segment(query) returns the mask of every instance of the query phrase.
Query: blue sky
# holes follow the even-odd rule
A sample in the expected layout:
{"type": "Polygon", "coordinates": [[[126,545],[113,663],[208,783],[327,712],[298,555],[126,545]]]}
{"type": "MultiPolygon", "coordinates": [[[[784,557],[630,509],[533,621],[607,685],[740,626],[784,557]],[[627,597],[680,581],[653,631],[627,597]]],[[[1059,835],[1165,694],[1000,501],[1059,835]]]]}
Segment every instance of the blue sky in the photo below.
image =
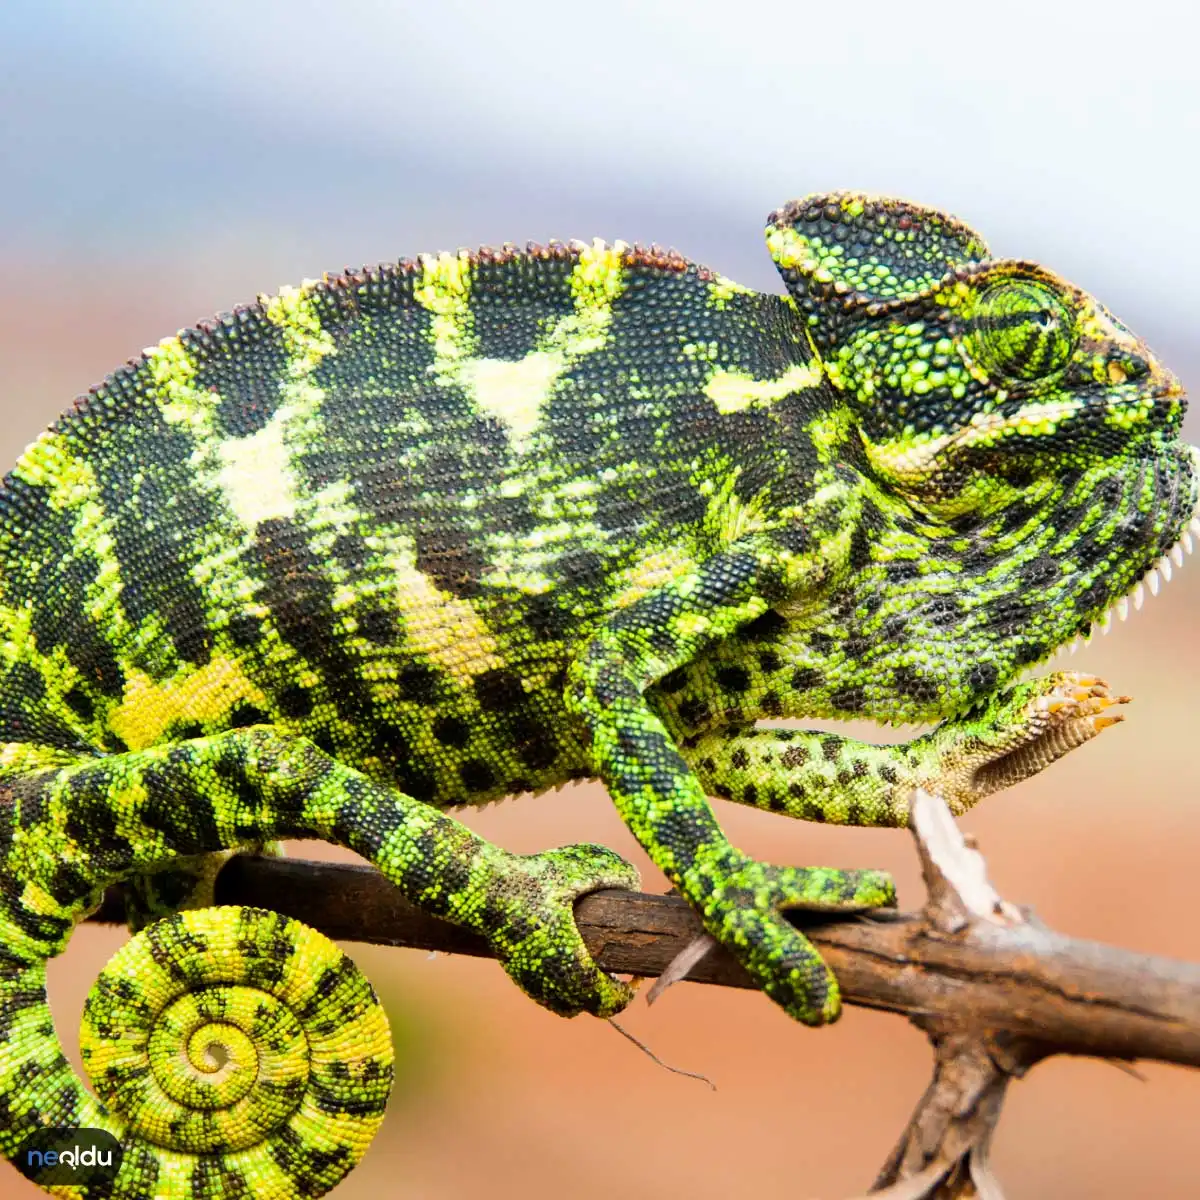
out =
{"type": "Polygon", "coordinates": [[[848,186],[898,194],[953,210],[981,229],[999,254],[1037,259],[1090,288],[1199,385],[1200,252],[1191,226],[1200,179],[1200,74],[1194,67],[1194,19],[1165,5],[935,4],[724,2],[505,3],[260,0],[42,2],[7,0],[0,24],[0,258],[67,255],[211,265],[223,255],[250,256],[283,279],[457,244],[597,235],[669,243],[758,287],[776,286],[758,232],[766,213],[793,195],[848,186]]]}

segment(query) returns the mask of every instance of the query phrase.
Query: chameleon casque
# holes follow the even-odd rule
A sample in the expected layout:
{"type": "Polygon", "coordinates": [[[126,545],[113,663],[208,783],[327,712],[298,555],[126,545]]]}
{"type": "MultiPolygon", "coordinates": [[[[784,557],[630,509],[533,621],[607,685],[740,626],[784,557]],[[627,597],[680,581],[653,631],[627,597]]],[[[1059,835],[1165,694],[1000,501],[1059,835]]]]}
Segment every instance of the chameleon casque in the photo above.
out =
{"type": "Polygon", "coordinates": [[[770,217],[766,238],[788,294],[759,294],[659,248],[570,243],[429,256],[304,284],[169,338],[106,379],[25,451],[0,493],[0,1148],[10,1159],[37,1129],[75,1125],[110,1130],[126,1149],[118,1177],[66,1192],[91,1197],[283,1197],[322,1194],[354,1165],[382,1116],[393,1069],[386,1023],[353,965],[314,932],[263,910],[209,906],[220,852],[312,836],[352,847],[422,908],[482,933],[513,980],[559,1014],[618,1012],[632,990],[594,965],[573,923],[572,901],[593,888],[637,886],[636,872],[607,848],[584,844],[521,857],[482,841],[445,810],[599,777],[639,842],[775,1002],[807,1025],[837,1018],[837,983],[784,908],[855,909],[893,902],[882,872],[765,865],[736,850],[720,831],[708,795],[820,822],[904,826],[912,787],[940,792],[957,812],[1048,764],[1117,719],[1106,686],[1083,674],[1017,678],[1140,593],[1197,526],[1198,453],[1179,439],[1186,399],[1178,379],[1094,299],[1035,264],[992,258],[981,237],[944,213],[845,192],[794,202],[770,217]],[[62,1057],[45,999],[45,964],[115,880],[127,880],[134,937],[100,978],[85,1009],[82,1045],[98,1103],[62,1057]],[[796,716],[941,723],[912,742],[885,746],[755,722],[796,716]]]}

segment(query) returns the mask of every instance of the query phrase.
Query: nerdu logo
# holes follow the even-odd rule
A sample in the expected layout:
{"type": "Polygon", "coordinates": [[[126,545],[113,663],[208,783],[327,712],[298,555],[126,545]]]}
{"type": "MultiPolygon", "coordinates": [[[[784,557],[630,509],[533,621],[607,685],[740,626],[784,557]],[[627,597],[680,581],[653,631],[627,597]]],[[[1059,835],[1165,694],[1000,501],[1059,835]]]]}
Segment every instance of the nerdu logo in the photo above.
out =
{"type": "Polygon", "coordinates": [[[121,1164],[123,1149],[112,1135],[100,1129],[62,1127],[39,1130],[23,1143],[14,1161],[21,1173],[41,1187],[110,1183],[116,1176],[121,1164]]]}

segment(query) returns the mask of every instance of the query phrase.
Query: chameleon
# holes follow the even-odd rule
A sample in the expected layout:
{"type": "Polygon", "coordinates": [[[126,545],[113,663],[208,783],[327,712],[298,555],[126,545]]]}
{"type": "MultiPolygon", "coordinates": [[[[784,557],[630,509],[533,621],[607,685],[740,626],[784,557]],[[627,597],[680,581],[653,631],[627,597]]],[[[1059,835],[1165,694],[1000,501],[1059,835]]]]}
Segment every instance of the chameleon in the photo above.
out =
{"type": "Polygon", "coordinates": [[[1180,440],[1186,392],[1146,345],[1091,296],[1037,264],[992,256],[983,238],[951,215],[901,200],[844,192],[795,200],[770,216],[765,237],[785,290],[759,293],[659,246],[571,242],[430,255],[303,282],[165,339],[97,385],[22,454],[0,491],[0,1150],[12,1160],[39,1130],[82,1126],[110,1132],[124,1149],[117,1176],[66,1190],[83,1197],[320,1196],[355,1165],[383,1114],[393,1066],[387,1032],[369,984],[321,935],[265,910],[213,904],[213,879],[225,856],[292,838],[320,838],[357,851],[419,908],[478,932],[524,992],[557,1014],[616,1014],[633,989],[595,964],[572,919],[575,899],[595,889],[637,887],[638,873],[611,849],[586,843],[518,856],[477,837],[450,810],[599,778],[640,845],[772,1001],[807,1026],[839,1016],[838,983],[787,910],[855,911],[896,902],[886,873],[761,863],[731,845],[713,813],[712,796],[815,822],[904,827],[914,787],[942,794],[955,813],[1049,765],[1120,719],[1121,697],[1092,675],[1030,670],[1144,596],[1199,531],[1200,452],[1180,440]],[[63,1057],[45,1002],[45,964],[116,881],[125,883],[133,936],[97,981],[85,1007],[81,1045],[94,1096],[63,1057]],[[772,720],[852,717],[933,727],[901,744],[877,745],[772,720]]]}

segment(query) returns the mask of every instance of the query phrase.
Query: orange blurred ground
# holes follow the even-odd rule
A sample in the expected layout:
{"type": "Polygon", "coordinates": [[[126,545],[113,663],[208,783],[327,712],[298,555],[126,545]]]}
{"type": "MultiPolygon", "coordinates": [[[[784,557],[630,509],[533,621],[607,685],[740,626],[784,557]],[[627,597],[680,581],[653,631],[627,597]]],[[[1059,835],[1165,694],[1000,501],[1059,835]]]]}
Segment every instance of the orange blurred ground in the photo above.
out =
{"type": "MultiPolygon", "coordinates": [[[[833,1200],[865,1191],[926,1082],[929,1061],[924,1039],[897,1018],[852,1009],[837,1027],[815,1032],[793,1026],[760,996],[692,985],[676,987],[651,1011],[637,1004],[624,1020],[665,1061],[710,1075],[719,1090],[666,1073],[599,1021],[557,1019],[524,1000],[493,963],[357,945],[349,948],[388,1002],[402,1058],[386,1125],[364,1163],[333,1193],[341,1200],[479,1200],[484,1197],[656,1200],[762,1197],[833,1200]]],[[[1196,752],[1195,690],[1200,679],[1200,564],[1191,564],[1159,599],[1072,661],[1137,697],[1125,723],[1029,784],[992,799],[962,822],[985,849],[996,886],[1060,930],[1150,952],[1200,959],[1194,900],[1200,868],[1200,759],[1196,752]]],[[[1012,1088],[993,1156],[1010,1200],[1150,1197],[1172,1200],[1200,1195],[1200,1169],[1193,1139],[1200,1124],[1200,1074],[1143,1064],[1144,1082],[1101,1062],[1053,1060],[1012,1088]]],[[[65,302],[32,267],[0,276],[0,461],[6,466],[68,399],[140,347],[246,291],[146,271],[71,276],[77,299],[65,302]]],[[[835,831],[724,805],[720,813],[736,843],[774,861],[887,867],[896,874],[905,906],[918,905],[921,894],[908,835],[891,831],[835,831]]],[[[589,785],[468,815],[471,825],[513,850],[532,850],[577,839],[605,841],[642,865],[647,888],[664,887],[617,818],[600,787],[589,785]]],[[[54,1010],[70,1048],[86,988],[124,934],[86,927],[50,971],[54,1010]]],[[[26,1200],[42,1194],[0,1164],[0,1196],[26,1200]]],[[[298,853],[339,853],[306,845],[298,853]]]]}

